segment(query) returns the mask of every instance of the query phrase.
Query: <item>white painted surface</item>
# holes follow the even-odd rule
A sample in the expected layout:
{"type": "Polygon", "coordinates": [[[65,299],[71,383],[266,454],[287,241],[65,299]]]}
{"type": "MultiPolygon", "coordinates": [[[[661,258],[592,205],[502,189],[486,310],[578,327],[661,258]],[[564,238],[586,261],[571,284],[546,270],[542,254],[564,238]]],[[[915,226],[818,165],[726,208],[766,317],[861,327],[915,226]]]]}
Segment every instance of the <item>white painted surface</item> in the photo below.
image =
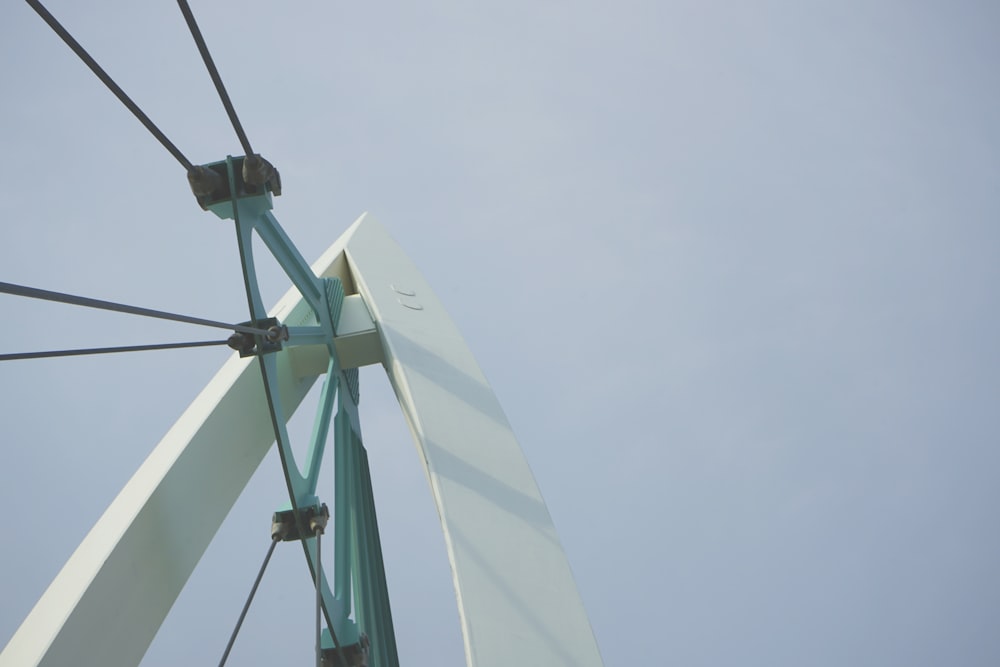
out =
{"type": "Polygon", "coordinates": [[[441,520],[452,569],[469,667],[508,667],[515,665],[594,667],[602,664],[596,641],[549,514],[531,472],[496,397],[453,322],[416,268],[372,216],[363,216],[351,229],[346,253],[357,285],[376,321],[382,342],[386,369],[421,454],[441,520]]]}

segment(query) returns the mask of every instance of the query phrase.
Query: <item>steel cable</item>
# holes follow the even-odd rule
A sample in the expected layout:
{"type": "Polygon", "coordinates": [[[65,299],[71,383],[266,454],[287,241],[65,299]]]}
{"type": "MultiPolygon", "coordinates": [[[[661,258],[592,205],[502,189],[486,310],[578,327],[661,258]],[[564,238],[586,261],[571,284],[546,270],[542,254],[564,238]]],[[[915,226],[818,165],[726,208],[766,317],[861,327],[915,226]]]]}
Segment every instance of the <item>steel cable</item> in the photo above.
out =
{"type": "Polygon", "coordinates": [[[322,667],[321,625],[322,605],[322,593],[321,584],[322,572],[321,549],[321,538],[323,534],[323,528],[317,526],[315,530],[316,548],[316,561],[314,565],[315,575],[315,626],[316,648],[316,667],[322,667]]]}
{"type": "Polygon", "coordinates": [[[273,535],[271,543],[269,547],[263,563],[259,571],[233,631],[227,645],[218,667],[223,667],[230,653],[236,638],[248,611],[276,545],[281,539],[279,535],[273,535]]]}
{"type": "Polygon", "coordinates": [[[79,356],[112,353],[161,350],[228,345],[226,340],[219,341],[207,341],[180,343],[150,344],[144,345],[73,349],[18,353],[0,354],[0,361],[79,356]]]}
{"type": "Polygon", "coordinates": [[[271,333],[264,329],[237,324],[232,324],[201,318],[183,315],[107,301],[8,283],[0,281],[0,293],[5,293],[13,295],[86,307],[198,325],[219,328],[268,337],[271,333]]]}
{"type": "Polygon", "coordinates": [[[137,105],[115,82],[106,72],[38,0],[25,0],[56,33],[137,118],[146,128],[173,156],[189,172],[195,167],[137,105]]]}
{"type": "Polygon", "coordinates": [[[245,132],[240,122],[214,61],[211,56],[206,43],[198,26],[187,0],[178,0],[178,4],[182,12],[194,40],[227,113],[234,129],[247,156],[254,154],[245,132]]]}

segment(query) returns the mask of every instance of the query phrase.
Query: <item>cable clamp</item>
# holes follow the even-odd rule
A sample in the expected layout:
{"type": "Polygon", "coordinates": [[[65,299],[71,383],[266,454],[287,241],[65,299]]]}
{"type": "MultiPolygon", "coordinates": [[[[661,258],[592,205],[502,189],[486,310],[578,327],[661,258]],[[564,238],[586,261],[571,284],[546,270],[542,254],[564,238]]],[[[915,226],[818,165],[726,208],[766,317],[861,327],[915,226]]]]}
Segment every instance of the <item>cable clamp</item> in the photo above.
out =
{"type": "Polygon", "coordinates": [[[327,505],[326,503],[299,508],[298,521],[297,522],[294,509],[281,510],[274,513],[272,519],[272,538],[284,541],[292,541],[301,540],[303,536],[300,530],[300,526],[306,533],[305,538],[314,537],[317,533],[324,534],[330,515],[327,505]]]}
{"type": "Polygon", "coordinates": [[[220,161],[203,165],[193,165],[188,171],[188,180],[192,191],[203,210],[211,210],[224,219],[232,218],[233,200],[265,196],[269,203],[271,196],[281,196],[281,181],[279,172],[271,163],[257,154],[231,158],[235,192],[230,190],[228,161],[220,161]]]}
{"type": "Polygon", "coordinates": [[[289,331],[287,326],[282,324],[275,318],[262,319],[239,323],[243,326],[264,330],[268,332],[266,336],[260,336],[245,332],[235,331],[227,340],[227,345],[239,353],[240,357],[252,356],[280,351],[282,347],[282,342],[289,340],[289,331]]]}

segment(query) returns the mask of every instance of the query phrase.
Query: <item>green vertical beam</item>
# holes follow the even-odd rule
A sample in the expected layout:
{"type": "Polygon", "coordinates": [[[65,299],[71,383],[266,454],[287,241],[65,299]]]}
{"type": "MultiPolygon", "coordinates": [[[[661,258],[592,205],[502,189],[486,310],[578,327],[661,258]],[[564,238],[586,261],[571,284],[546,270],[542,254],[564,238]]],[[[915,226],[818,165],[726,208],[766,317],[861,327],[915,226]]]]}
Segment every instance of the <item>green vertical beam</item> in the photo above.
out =
{"type": "MultiPolygon", "coordinates": [[[[351,488],[351,437],[350,421],[342,406],[335,418],[335,443],[334,532],[335,538],[334,595],[345,604],[345,608],[350,614],[352,597],[351,574],[353,525],[352,508],[354,495],[351,488]]],[[[341,406],[344,401],[343,392],[339,392],[341,406]]]]}
{"type": "Polygon", "coordinates": [[[371,619],[376,637],[372,645],[378,648],[378,665],[398,665],[391,612],[390,608],[372,487],[367,452],[359,444],[359,460],[360,501],[364,539],[368,552],[368,561],[364,564],[373,614],[371,619]]]}

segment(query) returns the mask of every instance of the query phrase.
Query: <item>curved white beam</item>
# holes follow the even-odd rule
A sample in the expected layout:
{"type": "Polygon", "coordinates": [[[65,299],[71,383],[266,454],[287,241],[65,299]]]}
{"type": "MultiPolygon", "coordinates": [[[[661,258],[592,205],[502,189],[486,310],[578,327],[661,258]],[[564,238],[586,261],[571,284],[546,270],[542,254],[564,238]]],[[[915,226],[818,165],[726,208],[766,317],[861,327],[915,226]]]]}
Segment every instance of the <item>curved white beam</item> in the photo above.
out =
{"type": "Polygon", "coordinates": [[[567,561],[541,494],[497,399],[453,322],[422,276],[380,224],[365,215],[350,228],[346,251],[353,278],[376,322],[382,344],[385,367],[419,449],[439,513],[451,562],[468,667],[509,667],[513,665],[557,665],[591,667],[602,665],[600,654],[567,561]]]}

